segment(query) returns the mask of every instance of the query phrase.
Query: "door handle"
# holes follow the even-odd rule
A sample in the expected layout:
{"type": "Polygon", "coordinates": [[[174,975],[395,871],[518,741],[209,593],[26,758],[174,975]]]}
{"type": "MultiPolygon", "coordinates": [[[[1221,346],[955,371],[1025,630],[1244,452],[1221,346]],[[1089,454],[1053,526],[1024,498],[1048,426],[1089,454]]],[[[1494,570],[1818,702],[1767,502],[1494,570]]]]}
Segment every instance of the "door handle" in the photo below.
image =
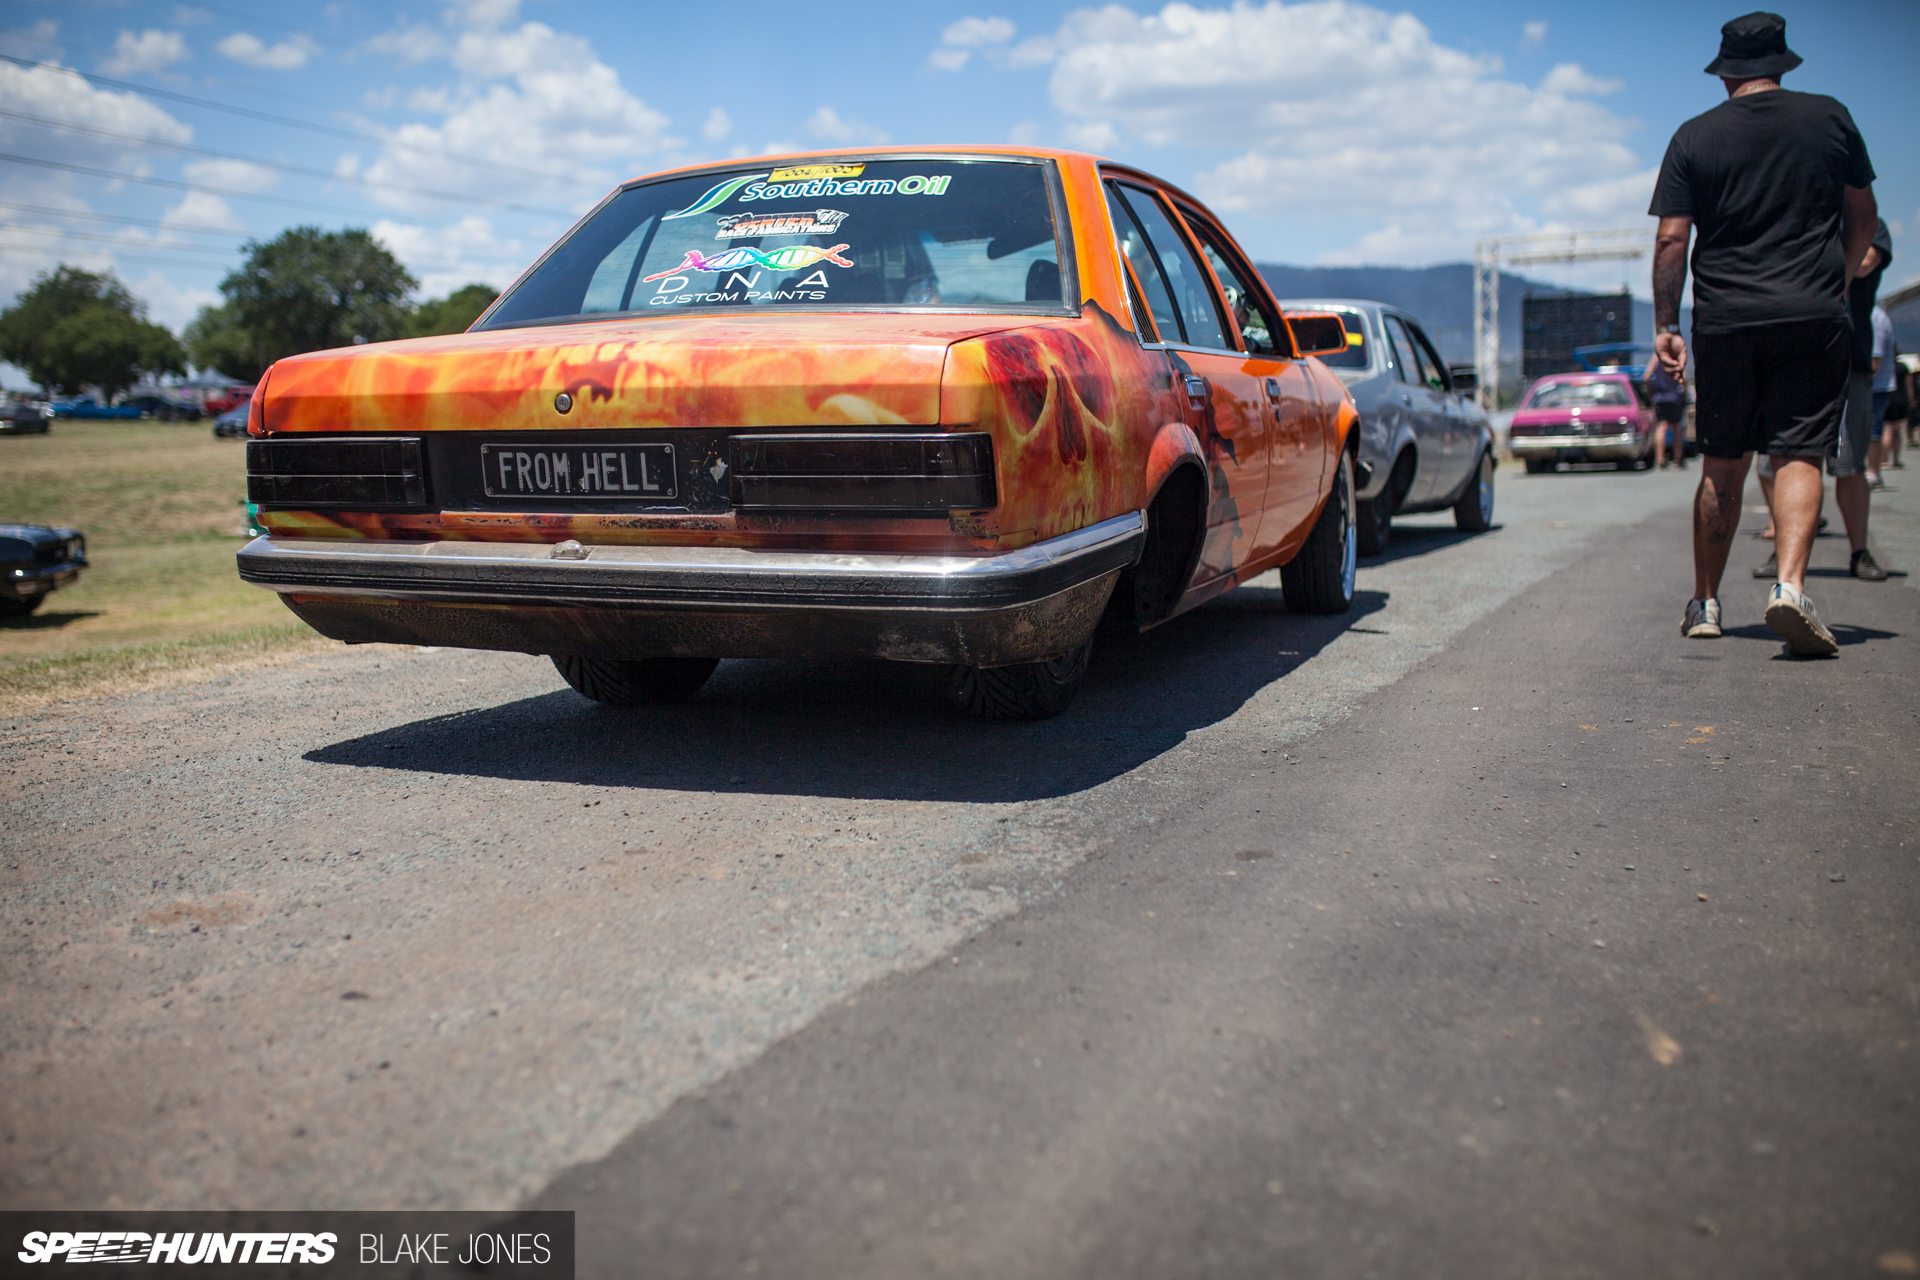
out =
{"type": "Polygon", "coordinates": [[[1204,377],[1193,375],[1186,375],[1184,379],[1186,392],[1190,398],[1205,400],[1209,397],[1210,391],[1208,380],[1204,377]]]}
{"type": "Polygon", "coordinates": [[[1410,393],[1402,392],[1401,397],[1403,404],[1410,405],[1411,401],[1410,393]]]}
{"type": "Polygon", "coordinates": [[[1271,377],[1265,378],[1265,386],[1268,394],[1277,400],[1282,395],[1278,379],[1271,377]]]}

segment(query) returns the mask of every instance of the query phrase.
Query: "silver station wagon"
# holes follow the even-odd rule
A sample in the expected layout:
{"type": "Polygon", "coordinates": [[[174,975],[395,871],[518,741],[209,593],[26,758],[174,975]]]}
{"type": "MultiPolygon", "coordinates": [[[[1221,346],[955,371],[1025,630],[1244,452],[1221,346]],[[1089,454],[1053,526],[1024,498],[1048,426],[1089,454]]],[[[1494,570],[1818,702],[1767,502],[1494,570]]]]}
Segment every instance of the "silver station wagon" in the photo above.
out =
{"type": "Polygon", "coordinates": [[[1451,372],[1414,318],[1390,306],[1372,301],[1342,299],[1282,300],[1283,312],[1332,312],[1339,315],[1349,334],[1347,351],[1320,358],[1345,383],[1360,413],[1359,460],[1371,466],[1371,476],[1359,492],[1356,518],[1358,549],[1361,555],[1380,555],[1389,543],[1393,515],[1452,509],[1458,529],[1477,532],[1489,529],[1493,522],[1495,442],[1488,416],[1470,397],[1469,378],[1451,372]]]}

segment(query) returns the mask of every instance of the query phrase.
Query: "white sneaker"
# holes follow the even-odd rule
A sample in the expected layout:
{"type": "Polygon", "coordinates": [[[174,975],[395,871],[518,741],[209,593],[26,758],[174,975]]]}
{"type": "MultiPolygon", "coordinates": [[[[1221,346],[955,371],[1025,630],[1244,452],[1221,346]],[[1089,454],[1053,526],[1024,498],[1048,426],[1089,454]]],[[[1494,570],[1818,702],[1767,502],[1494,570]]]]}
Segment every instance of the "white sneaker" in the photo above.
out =
{"type": "Polygon", "coordinates": [[[1820,622],[1811,599],[1785,583],[1776,583],[1764,612],[1767,625],[1786,640],[1789,653],[1803,657],[1836,657],[1840,648],[1831,632],[1820,622]]]}
{"type": "Polygon", "coordinates": [[[1682,633],[1685,638],[1718,638],[1722,635],[1720,602],[1715,597],[1703,600],[1697,599],[1688,601],[1683,622],[1682,633]]]}

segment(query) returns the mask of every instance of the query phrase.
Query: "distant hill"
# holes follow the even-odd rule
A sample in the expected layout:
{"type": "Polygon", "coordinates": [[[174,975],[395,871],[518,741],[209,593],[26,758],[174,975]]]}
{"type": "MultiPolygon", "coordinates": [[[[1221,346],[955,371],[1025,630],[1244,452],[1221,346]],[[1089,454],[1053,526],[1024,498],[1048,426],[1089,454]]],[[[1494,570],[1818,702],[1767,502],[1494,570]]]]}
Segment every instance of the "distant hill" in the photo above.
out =
{"type": "MultiPolygon", "coordinates": [[[[1473,362],[1473,294],[1471,263],[1455,263],[1422,268],[1382,267],[1301,267],[1273,264],[1256,265],[1279,299],[1344,297],[1389,303],[1415,316],[1441,349],[1442,358],[1452,364],[1473,362]]],[[[1557,286],[1502,272],[1499,311],[1503,363],[1517,363],[1521,344],[1521,302],[1530,290],[1548,295],[1567,292],[1557,286]]],[[[1652,304],[1635,300],[1633,325],[1634,341],[1649,342],[1653,334],[1652,304]]]]}

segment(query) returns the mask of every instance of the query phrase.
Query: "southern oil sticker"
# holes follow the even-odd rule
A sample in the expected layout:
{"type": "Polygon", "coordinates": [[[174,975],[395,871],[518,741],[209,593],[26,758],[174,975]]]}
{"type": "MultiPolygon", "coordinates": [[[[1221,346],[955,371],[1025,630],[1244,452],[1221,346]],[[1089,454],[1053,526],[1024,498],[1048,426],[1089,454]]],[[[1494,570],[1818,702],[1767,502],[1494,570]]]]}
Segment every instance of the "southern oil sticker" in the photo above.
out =
{"type": "Polygon", "coordinates": [[[864,165],[837,166],[815,166],[736,176],[714,185],[689,207],[661,216],[665,220],[693,216],[714,210],[737,194],[741,203],[769,200],[792,200],[869,195],[945,195],[953,175],[910,175],[897,179],[862,179],[864,165]],[[819,170],[847,170],[838,176],[820,175],[781,183],[779,178],[814,173],[819,170]]]}

